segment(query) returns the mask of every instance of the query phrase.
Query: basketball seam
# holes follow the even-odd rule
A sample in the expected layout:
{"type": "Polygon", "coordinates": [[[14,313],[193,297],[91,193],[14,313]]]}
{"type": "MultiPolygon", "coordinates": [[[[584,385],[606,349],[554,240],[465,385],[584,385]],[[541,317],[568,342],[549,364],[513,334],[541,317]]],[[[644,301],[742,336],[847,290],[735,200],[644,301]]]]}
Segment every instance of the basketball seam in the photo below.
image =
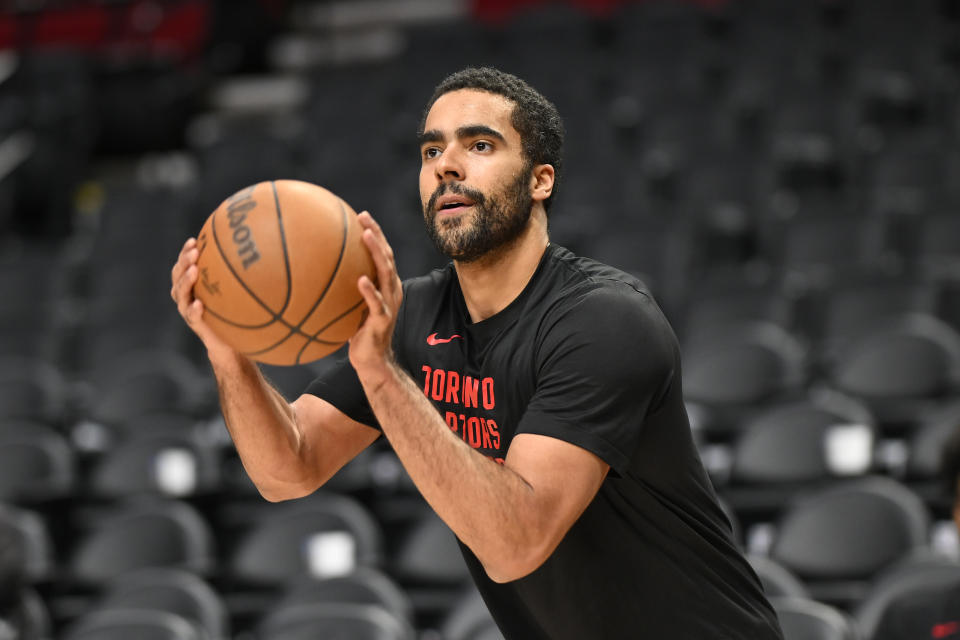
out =
{"type": "Polygon", "coordinates": [[[349,222],[346,209],[342,200],[338,199],[342,215],[342,239],[339,254],[335,265],[330,277],[325,285],[323,290],[314,303],[299,322],[295,325],[283,322],[290,330],[288,334],[272,345],[260,350],[245,353],[245,355],[253,356],[264,354],[277,347],[296,334],[306,337],[307,341],[298,354],[294,364],[299,364],[300,358],[305,348],[312,342],[324,344],[339,344],[335,342],[322,340],[316,337],[320,333],[327,328],[329,324],[312,336],[306,334],[302,331],[302,327],[323,300],[331,287],[343,262],[343,258],[346,252],[347,240],[349,232],[349,222]]]}
{"type": "Polygon", "coordinates": [[[311,336],[297,354],[296,363],[299,364],[302,356],[307,347],[313,342],[325,344],[338,344],[338,342],[323,340],[316,337],[322,333],[331,326],[342,319],[366,302],[361,298],[359,301],[347,309],[338,316],[331,320],[325,325],[311,336]]]}
{"type": "Polygon", "coordinates": [[[217,230],[216,216],[220,209],[214,212],[214,218],[211,222],[211,228],[216,246],[224,263],[230,272],[251,298],[273,317],[266,323],[255,325],[246,325],[226,319],[218,313],[208,308],[206,310],[223,322],[242,329],[260,329],[277,322],[293,330],[285,339],[298,332],[309,338],[306,334],[301,333],[282,317],[292,297],[292,286],[289,261],[289,256],[278,195],[275,182],[271,180],[270,184],[274,195],[276,215],[281,238],[281,242],[287,278],[287,287],[286,298],[279,312],[275,312],[254,292],[250,288],[235,270],[222,247],[217,230]]]}

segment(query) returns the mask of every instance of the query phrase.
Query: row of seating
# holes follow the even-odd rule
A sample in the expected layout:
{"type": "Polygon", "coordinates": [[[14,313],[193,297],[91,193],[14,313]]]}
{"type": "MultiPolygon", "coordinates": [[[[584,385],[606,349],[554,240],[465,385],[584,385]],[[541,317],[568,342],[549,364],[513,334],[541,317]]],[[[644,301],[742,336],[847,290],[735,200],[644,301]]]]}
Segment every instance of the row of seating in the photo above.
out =
{"type": "MultiPolygon", "coordinates": [[[[0,529],[18,532],[26,569],[25,587],[33,588],[54,625],[65,627],[83,620],[104,601],[137,599],[138,572],[154,575],[166,583],[164,568],[189,573],[213,591],[219,604],[218,624],[246,627],[269,623],[287,603],[356,599],[355,604],[369,604],[370,591],[387,592],[393,613],[408,626],[422,631],[440,625],[455,612],[471,581],[453,535],[423,502],[407,501],[407,523],[388,534],[382,519],[356,497],[325,491],[282,505],[247,499],[222,500],[207,514],[199,502],[155,495],[73,507],[74,531],[66,548],[58,548],[50,517],[33,508],[6,504],[0,511],[0,529]]],[[[775,522],[743,532],[735,514],[731,514],[737,535],[748,535],[743,545],[771,598],[797,598],[827,606],[866,629],[877,623],[891,597],[914,585],[960,577],[956,540],[939,548],[931,542],[932,517],[920,498],[900,483],[885,477],[868,477],[807,491],[784,505],[775,522]]]]}

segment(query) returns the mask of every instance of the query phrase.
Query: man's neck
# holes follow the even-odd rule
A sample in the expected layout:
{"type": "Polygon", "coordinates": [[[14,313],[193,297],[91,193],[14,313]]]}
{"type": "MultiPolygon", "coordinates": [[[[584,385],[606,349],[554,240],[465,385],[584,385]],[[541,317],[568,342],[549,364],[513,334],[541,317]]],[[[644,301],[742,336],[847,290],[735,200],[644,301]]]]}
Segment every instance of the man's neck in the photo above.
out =
{"type": "Polygon", "coordinates": [[[536,270],[549,242],[545,214],[542,209],[532,214],[526,230],[511,244],[494,251],[473,262],[467,263],[454,263],[471,322],[477,323],[498,313],[508,306],[524,289],[536,270]]]}

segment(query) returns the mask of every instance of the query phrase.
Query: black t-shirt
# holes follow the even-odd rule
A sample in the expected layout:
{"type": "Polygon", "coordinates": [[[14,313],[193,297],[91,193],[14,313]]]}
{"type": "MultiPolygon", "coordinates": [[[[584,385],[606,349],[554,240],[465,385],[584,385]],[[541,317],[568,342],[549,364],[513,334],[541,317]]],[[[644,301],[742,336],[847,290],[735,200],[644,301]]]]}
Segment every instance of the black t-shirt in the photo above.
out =
{"type": "MultiPolygon", "coordinates": [[[[682,396],[679,350],[673,331],[643,284],[629,275],[551,244],[524,291],[500,313],[478,323],[471,323],[453,265],[407,282],[393,342],[397,360],[417,382],[454,432],[489,458],[502,462],[515,433],[533,433],[558,438],[593,452],[612,467],[598,494],[544,564],[529,576],[500,585],[489,579],[471,550],[460,544],[470,571],[495,620],[508,640],[612,638],[736,639],[763,640],[781,637],[775,613],[765,598],[758,579],[733,542],[730,524],[721,510],[693,443],[682,396]]],[[[308,387],[355,420],[379,427],[355,374],[346,359],[308,387]]],[[[463,487],[464,499],[469,500],[469,487],[463,487]]]]}
{"type": "Polygon", "coordinates": [[[960,640],[960,581],[946,587],[941,585],[918,588],[911,591],[888,606],[873,637],[874,640],[914,640],[931,638],[960,640]]]}

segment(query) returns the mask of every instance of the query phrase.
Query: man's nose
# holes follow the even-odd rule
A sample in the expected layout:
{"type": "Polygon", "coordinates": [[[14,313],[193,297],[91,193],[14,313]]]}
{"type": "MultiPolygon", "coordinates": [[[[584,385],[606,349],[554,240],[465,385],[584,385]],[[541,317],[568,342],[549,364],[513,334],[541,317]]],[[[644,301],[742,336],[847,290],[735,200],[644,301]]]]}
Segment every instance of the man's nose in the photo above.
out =
{"type": "Polygon", "coordinates": [[[437,177],[442,181],[451,179],[460,180],[464,179],[464,171],[460,156],[456,148],[447,147],[441,155],[435,166],[437,177]]]}

